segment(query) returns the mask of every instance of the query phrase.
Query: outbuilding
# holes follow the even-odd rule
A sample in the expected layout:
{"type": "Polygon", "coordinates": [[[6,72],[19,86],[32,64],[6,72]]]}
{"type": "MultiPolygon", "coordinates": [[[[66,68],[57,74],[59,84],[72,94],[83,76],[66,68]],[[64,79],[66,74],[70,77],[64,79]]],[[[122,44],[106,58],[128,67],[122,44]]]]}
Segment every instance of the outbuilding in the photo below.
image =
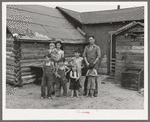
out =
{"type": "Polygon", "coordinates": [[[142,23],[134,21],[119,29],[115,32],[112,34],[112,38],[110,46],[110,60],[111,58],[110,66],[110,70],[111,74],[115,77],[115,81],[121,81],[122,73],[122,72],[125,68],[136,69],[144,69],[144,24],[142,23]]]}

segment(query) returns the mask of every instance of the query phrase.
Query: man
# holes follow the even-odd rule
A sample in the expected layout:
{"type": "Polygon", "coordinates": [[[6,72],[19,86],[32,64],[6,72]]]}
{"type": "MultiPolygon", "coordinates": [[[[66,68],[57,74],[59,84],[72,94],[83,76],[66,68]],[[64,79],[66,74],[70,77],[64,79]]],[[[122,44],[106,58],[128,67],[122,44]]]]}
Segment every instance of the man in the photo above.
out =
{"type": "MultiPolygon", "coordinates": [[[[98,69],[98,63],[101,56],[100,47],[96,45],[95,44],[95,39],[93,35],[92,35],[88,37],[89,45],[85,47],[83,54],[84,59],[87,67],[86,70],[88,70],[89,64],[92,63],[94,64],[94,67],[97,71],[98,69]]],[[[97,97],[98,91],[98,84],[97,79],[96,77],[95,83],[96,87],[94,91],[94,97],[97,97]]],[[[84,91],[86,95],[86,93],[87,89],[86,91],[87,83],[87,76],[84,83],[84,91]]]]}

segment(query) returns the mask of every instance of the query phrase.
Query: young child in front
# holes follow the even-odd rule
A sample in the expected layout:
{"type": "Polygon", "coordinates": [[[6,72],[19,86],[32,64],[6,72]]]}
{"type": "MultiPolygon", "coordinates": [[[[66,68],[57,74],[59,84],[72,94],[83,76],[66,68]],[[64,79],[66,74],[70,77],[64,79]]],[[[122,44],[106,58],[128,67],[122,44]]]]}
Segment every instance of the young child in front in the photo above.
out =
{"type": "Polygon", "coordinates": [[[52,64],[52,62],[50,62],[48,57],[46,55],[46,59],[43,64],[43,75],[41,85],[41,98],[43,99],[47,97],[48,99],[50,98],[54,98],[54,95],[53,97],[52,92],[54,92],[53,83],[54,83],[53,74],[54,70],[52,64]],[[47,96],[46,95],[45,91],[46,93],[46,86],[47,88],[47,96]]]}
{"type": "Polygon", "coordinates": [[[69,73],[70,69],[69,67],[68,69],[68,67],[64,65],[65,59],[66,58],[61,58],[58,62],[58,67],[56,73],[55,73],[57,78],[56,85],[56,92],[57,96],[55,97],[60,97],[61,95],[61,87],[63,87],[63,96],[66,97],[67,97],[67,80],[66,75],[68,71],[69,73]]]}
{"type": "Polygon", "coordinates": [[[77,65],[73,66],[71,71],[70,72],[70,85],[69,89],[71,90],[71,97],[73,97],[74,93],[75,91],[76,93],[76,97],[78,97],[78,90],[81,86],[80,87],[79,80],[80,76],[78,70],[77,71],[77,66],[75,66],[77,65]]]}
{"type": "Polygon", "coordinates": [[[92,63],[89,64],[89,69],[86,74],[86,76],[88,76],[87,90],[87,94],[86,97],[90,96],[89,95],[89,91],[91,93],[91,97],[93,97],[93,93],[95,89],[95,82],[97,75],[98,77],[96,69],[94,69],[94,64],[92,63]]]}

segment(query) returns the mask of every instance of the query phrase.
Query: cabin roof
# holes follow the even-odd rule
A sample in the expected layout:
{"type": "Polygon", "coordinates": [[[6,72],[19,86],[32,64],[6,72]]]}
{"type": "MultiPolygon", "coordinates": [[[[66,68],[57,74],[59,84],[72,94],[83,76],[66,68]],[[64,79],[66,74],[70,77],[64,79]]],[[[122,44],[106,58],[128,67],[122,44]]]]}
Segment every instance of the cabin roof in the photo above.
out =
{"type": "Polygon", "coordinates": [[[140,20],[144,20],[144,6],[140,6],[142,7],[129,8],[112,10],[99,11],[85,12],[77,12],[66,9],[65,8],[57,7],[58,9],[59,10],[64,12],[82,24],[92,24],[107,23],[116,22],[129,21],[140,20]]]}
{"type": "Polygon", "coordinates": [[[24,40],[25,38],[29,40],[29,39],[38,40],[51,40],[56,39],[66,40],[75,43],[79,42],[83,42],[85,41],[85,37],[80,33],[78,31],[74,26],[72,26],[60,12],[59,10],[52,8],[39,5],[8,5],[7,8],[7,27],[12,34],[16,33],[21,35],[21,36],[24,40]]]}
{"type": "Polygon", "coordinates": [[[115,35],[117,35],[122,32],[123,32],[128,29],[131,28],[136,25],[140,25],[144,27],[144,23],[138,22],[133,21],[133,22],[130,23],[120,28],[112,34],[115,35]]]}

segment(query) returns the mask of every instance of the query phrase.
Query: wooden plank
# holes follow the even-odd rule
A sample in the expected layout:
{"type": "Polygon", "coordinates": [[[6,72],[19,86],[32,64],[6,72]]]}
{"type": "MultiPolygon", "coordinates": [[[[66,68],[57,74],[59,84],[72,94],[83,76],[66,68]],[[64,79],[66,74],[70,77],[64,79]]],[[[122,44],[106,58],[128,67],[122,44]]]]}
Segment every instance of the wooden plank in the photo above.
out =
{"type": "MultiPolygon", "coordinates": [[[[144,65],[144,62],[142,61],[134,61],[129,63],[133,64],[132,63],[139,65],[137,64],[141,65],[144,65]]],[[[116,60],[116,63],[128,63],[130,62],[124,61],[116,60]]]]}
{"type": "Polygon", "coordinates": [[[127,32],[137,32],[144,33],[144,28],[132,28],[127,32]]]}
{"type": "Polygon", "coordinates": [[[117,36],[116,40],[117,44],[119,42],[134,42],[134,39],[132,38],[127,38],[123,37],[119,38],[117,36]]]}
{"type": "Polygon", "coordinates": [[[123,49],[119,48],[121,49],[116,49],[116,52],[119,53],[131,52],[136,53],[144,53],[144,48],[140,50],[138,49],[123,49]]]}
{"type": "Polygon", "coordinates": [[[130,55],[123,53],[116,53],[116,60],[119,60],[117,61],[121,60],[128,61],[128,62],[133,61],[144,61],[144,54],[134,55],[130,55]]]}
{"type": "Polygon", "coordinates": [[[117,70],[121,70],[125,68],[132,68],[135,69],[133,68],[138,69],[143,69],[144,67],[144,65],[137,64],[131,63],[116,63],[115,69],[117,70]]]}
{"type": "Polygon", "coordinates": [[[144,55],[129,55],[125,57],[125,61],[131,62],[136,61],[143,61],[144,63],[144,55]]]}
{"type": "Polygon", "coordinates": [[[101,62],[100,67],[101,68],[107,68],[107,62],[101,62]]]}
{"type": "Polygon", "coordinates": [[[115,77],[121,78],[122,76],[122,70],[115,70],[115,77]]]}
{"type": "Polygon", "coordinates": [[[99,68],[98,71],[98,73],[103,74],[107,74],[107,68],[99,68]]]}
{"type": "Polygon", "coordinates": [[[144,46],[144,42],[133,42],[123,41],[119,41],[121,42],[116,42],[116,46],[144,46]]]}

